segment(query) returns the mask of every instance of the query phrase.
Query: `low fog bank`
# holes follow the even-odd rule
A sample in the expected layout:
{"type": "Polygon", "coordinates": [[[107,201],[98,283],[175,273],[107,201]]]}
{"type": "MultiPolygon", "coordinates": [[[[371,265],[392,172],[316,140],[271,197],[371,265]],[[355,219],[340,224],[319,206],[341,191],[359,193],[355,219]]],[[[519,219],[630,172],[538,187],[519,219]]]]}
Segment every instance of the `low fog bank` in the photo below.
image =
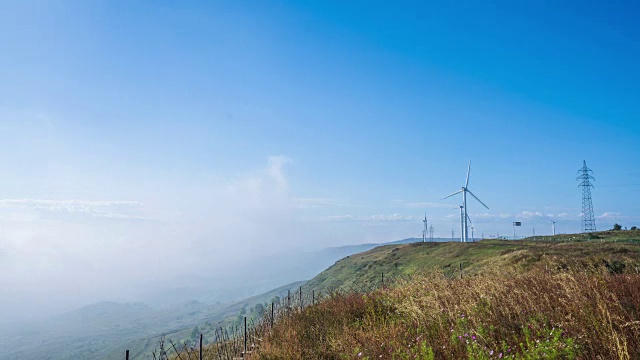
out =
{"type": "MultiPolygon", "coordinates": [[[[329,265],[325,258],[305,255],[329,246],[350,243],[377,242],[357,237],[349,224],[335,224],[326,230],[326,224],[307,220],[305,210],[313,200],[293,198],[290,194],[284,168],[289,159],[281,156],[272,156],[264,168],[242,175],[231,181],[208,176],[197,179],[179,181],[131,185],[110,200],[46,199],[0,199],[0,285],[5,291],[0,301],[0,329],[28,326],[29,322],[73,310],[88,304],[104,301],[130,302],[141,301],[155,307],[173,306],[180,302],[195,299],[212,303],[241,299],[289,282],[308,279],[329,265]]],[[[393,235],[380,231],[381,240],[391,240],[393,235]]]]}
{"type": "Polygon", "coordinates": [[[185,275],[198,274],[220,282],[218,289],[235,280],[234,273],[265,253],[272,253],[285,250],[306,236],[289,210],[287,187],[282,168],[287,159],[280,157],[271,157],[267,168],[233,182],[189,185],[182,188],[169,184],[154,184],[155,188],[143,190],[125,200],[29,199],[0,199],[0,286],[6,290],[0,301],[0,326],[33,320],[71,310],[90,303],[104,300],[127,301],[145,300],[153,293],[181,286],[185,275]]]}

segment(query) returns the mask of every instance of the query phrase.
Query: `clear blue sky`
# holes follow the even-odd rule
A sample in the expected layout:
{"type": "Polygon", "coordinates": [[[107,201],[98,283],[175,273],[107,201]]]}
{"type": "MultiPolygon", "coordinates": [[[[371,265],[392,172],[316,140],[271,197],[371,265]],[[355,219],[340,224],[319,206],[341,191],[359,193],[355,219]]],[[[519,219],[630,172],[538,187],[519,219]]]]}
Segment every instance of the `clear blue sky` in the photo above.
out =
{"type": "Polygon", "coordinates": [[[584,159],[595,172],[593,198],[598,228],[610,228],[615,221],[627,226],[640,225],[640,171],[638,167],[640,124],[640,43],[639,6],[632,2],[476,2],[461,3],[439,2],[299,1],[132,2],[128,1],[4,1],[0,6],[0,191],[4,232],[0,255],[15,260],[37,256],[44,270],[69,256],[63,249],[81,244],[95,250],[90,235],[113,229],[104,242],[130,245],[154,232],[167,235],[167,240],[215,242],[231,252],[239,242],[255,246],[251,239],[278,239],[281,245],[314,246],[389,240],[419,235],[424,211],[433,221],[437,236],[449,236],[452,228],[458,234],[456,199],[439,200],[463,185],[468,160],[472,162],[470,189],[492,209],[488,212],[472,201],[469,211],[480,234],[510,233],[512,220],[523,220],[523,232],[549,233],[548,215],[559,220],[558,232],[579,231],[580,195],[575,178],[584,159]],[[58,233],[57,239],[78,228],[88,231],[73,244],[51,245],[46,234],[58,233]],[[245,240],[223,245],[228,238],[241,239],[245,240]],[[130,217],[138,222],[122,225],[130,217]]]}

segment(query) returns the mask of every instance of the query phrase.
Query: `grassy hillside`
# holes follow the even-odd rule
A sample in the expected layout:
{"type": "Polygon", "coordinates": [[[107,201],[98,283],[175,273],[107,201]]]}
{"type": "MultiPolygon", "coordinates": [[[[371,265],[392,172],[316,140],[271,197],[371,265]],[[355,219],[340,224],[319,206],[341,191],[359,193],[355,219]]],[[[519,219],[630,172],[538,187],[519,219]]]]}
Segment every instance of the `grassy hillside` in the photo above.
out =
{"type": "Polygon", "coordinates": [[[340,260],[307,284],[308,288],[323,289],[346,283],[376,282],[383,271],[388,276],[415,274],[411,279],[369,294],[347,294],[337,295],[282,319],[266,333],[254,357],[260,359],[535,359],[543,358],[560,359],[635,359],[640,357],[640,232],[600,232],[589,239],[581,236],[530,239],[523,241],[482,241],[478,243],[418,244],[381,247],[340,260]],[[455,269],[462,262],[465,276],[461,280],[455,269]]]}
{"type": "Polygon", "coordinates": [[[592,234],[591,239],[578,235],[564,235],[553,237],[537,237],[518,241],[496,240],[484,240],[473,243],[419,243],[381,246],[368,251],[343,258],[308,282],[304,288],[320,291],[342,286],[381,283],[382,273],[388,278],[414,274],[418,272],[438,270],[449,276],[459,276],[459,264],[462,264],[464,274],[474,274],[491,269],[527,270],[534,266],[553,268],[578,266],[605,267],[620,272],[624,269],[633,270],[640,267],[640,231],[609,231],[592,234]]]}
{"type": "Polygon", "coordinates": [[[258,359],[534,359],[640,359],[640,274],[587,273],[570,270],[548,271],[536,269],[527,272],[490,272],[462,279],[447,279],[437,274],[417,276],[398,286],[368,294],[339,295],[282,319],[264,337],[254,357],[258,359]]]}

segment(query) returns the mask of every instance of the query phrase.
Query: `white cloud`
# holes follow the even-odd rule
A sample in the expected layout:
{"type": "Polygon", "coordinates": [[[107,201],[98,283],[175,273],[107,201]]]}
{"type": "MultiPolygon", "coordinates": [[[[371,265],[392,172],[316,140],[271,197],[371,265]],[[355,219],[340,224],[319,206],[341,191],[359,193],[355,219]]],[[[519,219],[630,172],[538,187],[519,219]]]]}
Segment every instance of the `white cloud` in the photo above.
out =
{"type": "Polygon", "coordinates": [[[332,207],[338,207],[347,206],[342,202],[336,199],[324,198],[292,198],[293,208],[305,209],[303,208],[311,208],[332,207]]]}
{"type": "Polygon", "coordinates": [[[268,163],[267,172],[272,179],[277,183],[279,187],[284,188],[288,187],[287,180],[284,171],[284,164],[291,162],[291,159],[285,156],[279,155],[277,156],[270,156],[268,159],[268,163]]]}
{"type": "Polygon", "coordinates": [[[604,213],[596,217],[599,219],[622,219],[627,217],[622,214],[623,213],[615,212],[604,212],[604,213]]]}
{"type": "MultiPolygon", "coordinates": [[[[509,218],[513,218],[513,215],[504,213],[488,213],[484,212],[486,213],[481,213],[469,214],[470,217],[474,220],[478,220],[491,221],[507,219],[509,218]]],[[[449,215],[449,217],[454,217],[458,218],[461,216],[458,214],[451,214],[453,215],[449,215]]]]}
{"type": "MultiPolygon", "coordinates": [[[[523,211],[518,213],[488,213],[490,212],[470,214],[468,215],[475,221],[500,221],[508,219],[543,221],[548,218],[566,220],[573,220],[580,219],[581,214],[573,214],[565,212],[556,214],[545,214],[540,211],[523,211]]],[[[447,218],[459,218],[459,213],[447,215],[447,218]]]]}
{"type": "Polygon", "coordinates": [[[560,219],[566,220],[575,219],[579,219],[581,216],[581,214],[573,214],[566,212],[562,212],[564,213],[560,213],[555,216],[556,217],[560,219]]]}
{"type": "Polygon", "coordinates": [[[379,215],[363,216],[347,215],[343,215],[329,216],[327,220],[334,221],[342,221],[347,222],[351,221],[356,222],[402,222],[415,221],[416,217],[398,214],[392,214],[390,215],[379,215]]]}
{"type": "Polygon", "coordinates": [[[535,212],[529,211],[528,211],[524,211],[516,215],[516,218],[522,219],[526,219],[541,218],[545,216],[540,212],[536,211],[535,212]]]}
{"type": "Polygon", "coordinates": [[[114,219],[142,219],[141,212],[143,205],[140,201],[116,201],[110,200],[102,201],[80,200],[73,199],[67,200],[35,199],[0,199],[0,209],[4,213],[11,213],[17,211],[35,211],[49,217],[53,216],[80,215],[94,217],[114,219]]]}
{"type": "Polygon", "coordinates": [[[277,206],[280,208],[286,207],[289,201],[288,196],[288,183],[284,168],[286,164],[291,161],[288,157],[279,155],[268,157],[267,167],[257,173],[237,180],[226,185],[222,194],[218,194],[226,202],[226,206],[237,207],[247,207],[255,209],[263,209],[277,206]]]}

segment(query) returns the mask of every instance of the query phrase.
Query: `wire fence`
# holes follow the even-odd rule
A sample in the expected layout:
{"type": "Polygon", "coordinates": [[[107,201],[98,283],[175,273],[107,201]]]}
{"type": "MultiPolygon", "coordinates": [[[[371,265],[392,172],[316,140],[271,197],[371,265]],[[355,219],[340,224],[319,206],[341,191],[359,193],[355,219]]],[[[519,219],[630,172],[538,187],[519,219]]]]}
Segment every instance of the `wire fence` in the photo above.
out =
{"type": "MultiPolygon", "coordinates": [[[[377,280],[366,282],[356,282],[335,287],[322,291],[311,290],[303,291],[303,285],[293,292],[288,290],[287,295],[269,304],[257,318],[243,317],[241,324],[228,327],[220,327],[216,329],[213,339],[205,347],[202,333],[199,337],[199,342],[189,342],[177,343],[163,335],[159,338],[157,348],[152,351],[149,359],[160,360],[200,360],[204,359],[229,360],[248,358],[260,345],[263,338],[280,319],[290,316],[294,313],[302,311],[310,306],[314,306],[327,299],[355,294],[368,294],[381,289],[391,287],[401,282],[410,280],[410,276],[387,276],[382,272],[377,280]]],[[[135,360],[126,349],[125,360],[135,360]]],[[[141,359],[144,354],[140,354],[136,359],[141,359]]]]}
{"type": "Polygon", "coordinates": [[[640,244],[640,239],[634,238],[617,238],[611,239],[597,235],[581,234],[570,236],[537,236],[527,237],[523,239],[528,241],[543,242],[554,243],[563,242],[583,242],[606,243],[619,243],[640,244]]]}

